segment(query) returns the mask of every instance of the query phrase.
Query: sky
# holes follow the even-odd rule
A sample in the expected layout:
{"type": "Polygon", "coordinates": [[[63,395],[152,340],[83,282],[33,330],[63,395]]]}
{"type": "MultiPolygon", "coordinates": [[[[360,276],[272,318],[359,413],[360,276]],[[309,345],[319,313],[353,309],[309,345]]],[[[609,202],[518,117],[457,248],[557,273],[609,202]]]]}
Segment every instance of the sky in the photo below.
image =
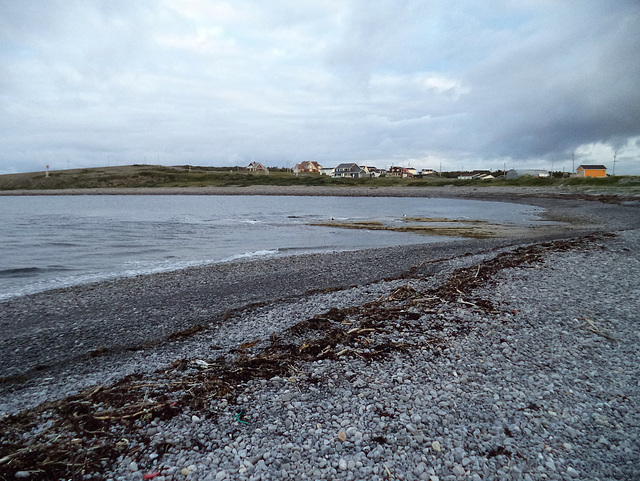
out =
{"type": "Polygon", "coordinates": [[[272,167],[290,167],[309,159],[329,168],[345,161],[384,168],[394,165],[447,170],[537,168],[571,171],[580,164],[604,164],[617,174],[640,174],[640,3],[636,0],[497,0],[452,2],[447,0],[234,0],[230,2],[210,0],[0,0],[0,173],[22,172],[128,164],[227,166],[259,162],[272,167]]]}

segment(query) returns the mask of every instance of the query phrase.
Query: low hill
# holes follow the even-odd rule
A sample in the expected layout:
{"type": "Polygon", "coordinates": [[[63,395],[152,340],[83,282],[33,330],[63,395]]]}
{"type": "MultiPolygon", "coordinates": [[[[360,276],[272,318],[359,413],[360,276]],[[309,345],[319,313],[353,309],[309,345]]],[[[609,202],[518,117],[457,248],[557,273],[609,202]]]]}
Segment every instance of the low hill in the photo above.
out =
{"type": "Polygon", "coordinates": [[[297,176],[290,172],[279,169],[272,170],[268,175],[248,172],[242,167],[210,167],[139,165],[135,165],[62,170],[49,172],[48,176],[43,172],[37,172],[0,175],[0,191],[23,190],[44,190],[102,188],[194,187],[211,187],[266,185],[286,186],[290,185],[339,186],[401,186],[418,187],[441,186],[471,186],[475,187],[498,186],[549,187],[553,186],[618,189],[626,190],[640,186],[640,177],[621,176],[602,178],[523,178],[511,180],[497,179],[488,181],[484,180],[461,180],[434,176],[421,179],[411,178],[384,177],[375,179],[349,179],[335,178],[313,174],[297,176]]]}

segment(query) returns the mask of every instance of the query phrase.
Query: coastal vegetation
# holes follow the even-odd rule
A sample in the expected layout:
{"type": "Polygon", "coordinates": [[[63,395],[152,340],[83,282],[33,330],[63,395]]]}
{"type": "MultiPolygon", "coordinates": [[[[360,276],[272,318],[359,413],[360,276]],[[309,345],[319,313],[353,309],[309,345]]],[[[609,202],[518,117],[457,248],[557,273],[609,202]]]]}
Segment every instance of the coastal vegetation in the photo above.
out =
{"type": "Polygon", "coordinates": [[[444,186],[471,186],[475,187],[498,186],[507,186],[540,187],[559,186],[622,188],[640,186],[640,176],[609,176],[605,178],[542,178],[524,177],[508,180],[500,178],[489,180],[446,178],[437,175],[421,178],[407,178],[389,177],[354,179],[337,178],[316,174],[296,175],[287,169],[270,169],[269,175],[249,172],[243,167],[202,167],[186,166],[130,165],[122,166],[60,170],[47,173],[39,172],[0,175],[0,191],[100,188],[198,187],[214,187],[264,185],[285,186],[369,186],[374,187],[397,186],[419,187],[444,186]]]}

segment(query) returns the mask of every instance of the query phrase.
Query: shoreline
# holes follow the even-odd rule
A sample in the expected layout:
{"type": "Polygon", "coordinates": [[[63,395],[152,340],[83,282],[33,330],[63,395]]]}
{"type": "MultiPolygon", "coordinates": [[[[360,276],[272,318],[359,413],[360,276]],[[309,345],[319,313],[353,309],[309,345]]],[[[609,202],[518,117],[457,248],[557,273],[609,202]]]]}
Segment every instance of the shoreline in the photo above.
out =
{"type": "Polygon", "coordinates": [[[594,200],[614,203],[640,201],[640,189],[636,188],[623,189],[606,187],[538,186],[534,187],[524,186],[498,186],[480,185],[476,187],[450,185],[441,187],[437,186],[378,186],[305,186],[249,185],[251,186],[201,187],[164,187],[112,188],[61,189],[53,190],[0,190],[0,196],[80,195],[282,195],[305,196],[346,196],[369,197],[450,197],[473,198],[484,200],[492,200],[508,198],[552,198],[594,200]]]}
{"type": "Polygon", "coordinates": [[[313,319],[337,319],[335,335],[355,329],[359,337],[338,337],[331,347],[333,357],[297,362],[293,370],[233,381],[233,395],[209,398],[203,406],[184,404],[167,418],[128,425],[113,421],[110,428],[135,444],[111,452],[113,478],[143,476],[136,466],[148,463],[162,441],[171,446],[160,458],[159,472],[168,479],[186,469],[186,479],[203,479],[206,472],[219,479],[250,478],[251,472],[263,473],[263,479],[277,479],[281,470],[310,475],[316,470],[334,478],[354,459],[355,479],[370,479],[377,460],[390,459],[388,467],[410,479],[422,479],[415,469],[444,477],[463,468],[486,479],[502,468],[499,460],[537,474],[537,448],[546,439],[552,450],[544,453],[543,472],[548,473],[549,452],[566,478],[578,471],[588,478],[608,476],[595,462],[599,435],[618,446],[622,472],[627,460],[640,461],[638,449],[623,443],[637,434],[640,407],[632,403],[624,416],[611,414],[625,429],[585,426],[564,413],[578,402],[566,394],[568,387],[579,391],[588,418],[606,398],[606,391],[637,400],[637,386],[611,384],[632,374],[620,369],[636,364],[639,340],[632,335],[639,267],[634,255],[640,247],[638,206],[520,196],[518,200],[547,208],[551,217],[582,218],[577,230],[521,239],[487,239],[255,261],[200,268],[56,290],[1,302],[4,366],[14,366],[0,385],[3,416],[75,395],[83,389],[111,392],[129,375],[135,376],[121,386],[135,394],[137,381],[166,386],[152,399],[186,399],[169,387],[180,371],[205,380],[207,363],[217,366],[213,373],[236,369],[243,358],[259,360],[283,347],[278,342],[299,342],[296,351],[323,332],[309,324],[313,319]],[[588,382],[600,379],[604,389],[566,384],[547,392],[554,366],[540,361],[546,355],[563,365],[562,383],[581,377],[584,350],[597,353],[588,382]],[[293,444],[314,443],[298,460],[299,468],[286,462],[288,440],[301,438],[293,444]],[[541,424],[529,425],[525,421],[540,417],[565,429],[581,430],[583,437],[569,436],[541,424]],[[388,346],[390,352],[365,362],[364,335],[375,346],[388,346]],[[473,426],[486,438],[486,448],[471,434],[457,434],[461,426],[473,426]],[[196,452],[185,439],[205,433],[203,448],[196,452]],[[506,426],[513,436],[491,434],[496,423],[506,426]],[[248,408],[248,427],[237,420],[239,407],[248,408]],[[473,403],[488,389],[487,410],[473,403]],[[544,406],[543,410],[523,417],[529,406],[544,406]],[[368,324],[371,313],[385,313],[372,324],[368,324]],[[584,295],[584,290],[603,293],[601,297],[584,295]],[[468,285],[457,282],[466,271],[468,285]],[[187,370],[170,368],[176,362],[187,370]],[[550,431],[558,443],[548,441],[550,431]],[[236,443],[229,456],[228,443],[236,443]],[[467,403],[457,407],[457,397],[467,403]],[[244,450],[247,457],[232,455],[244,450]]]}

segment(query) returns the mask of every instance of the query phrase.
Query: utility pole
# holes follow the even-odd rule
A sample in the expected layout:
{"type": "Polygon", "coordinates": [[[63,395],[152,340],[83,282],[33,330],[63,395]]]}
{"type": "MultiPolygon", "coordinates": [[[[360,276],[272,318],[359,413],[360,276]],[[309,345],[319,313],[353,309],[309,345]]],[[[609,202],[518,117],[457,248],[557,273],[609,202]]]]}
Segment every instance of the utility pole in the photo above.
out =
{"type": "Polygon", "coordinates": [[[575,153],[572,153],[572,174],[575,174],[575,153]]]}
{"type": "Polygon", "coordinates": [[[613,170],[613,176],[615,176],[615,168],[617,155],[617,151],[614,152],[613,170]]]}

